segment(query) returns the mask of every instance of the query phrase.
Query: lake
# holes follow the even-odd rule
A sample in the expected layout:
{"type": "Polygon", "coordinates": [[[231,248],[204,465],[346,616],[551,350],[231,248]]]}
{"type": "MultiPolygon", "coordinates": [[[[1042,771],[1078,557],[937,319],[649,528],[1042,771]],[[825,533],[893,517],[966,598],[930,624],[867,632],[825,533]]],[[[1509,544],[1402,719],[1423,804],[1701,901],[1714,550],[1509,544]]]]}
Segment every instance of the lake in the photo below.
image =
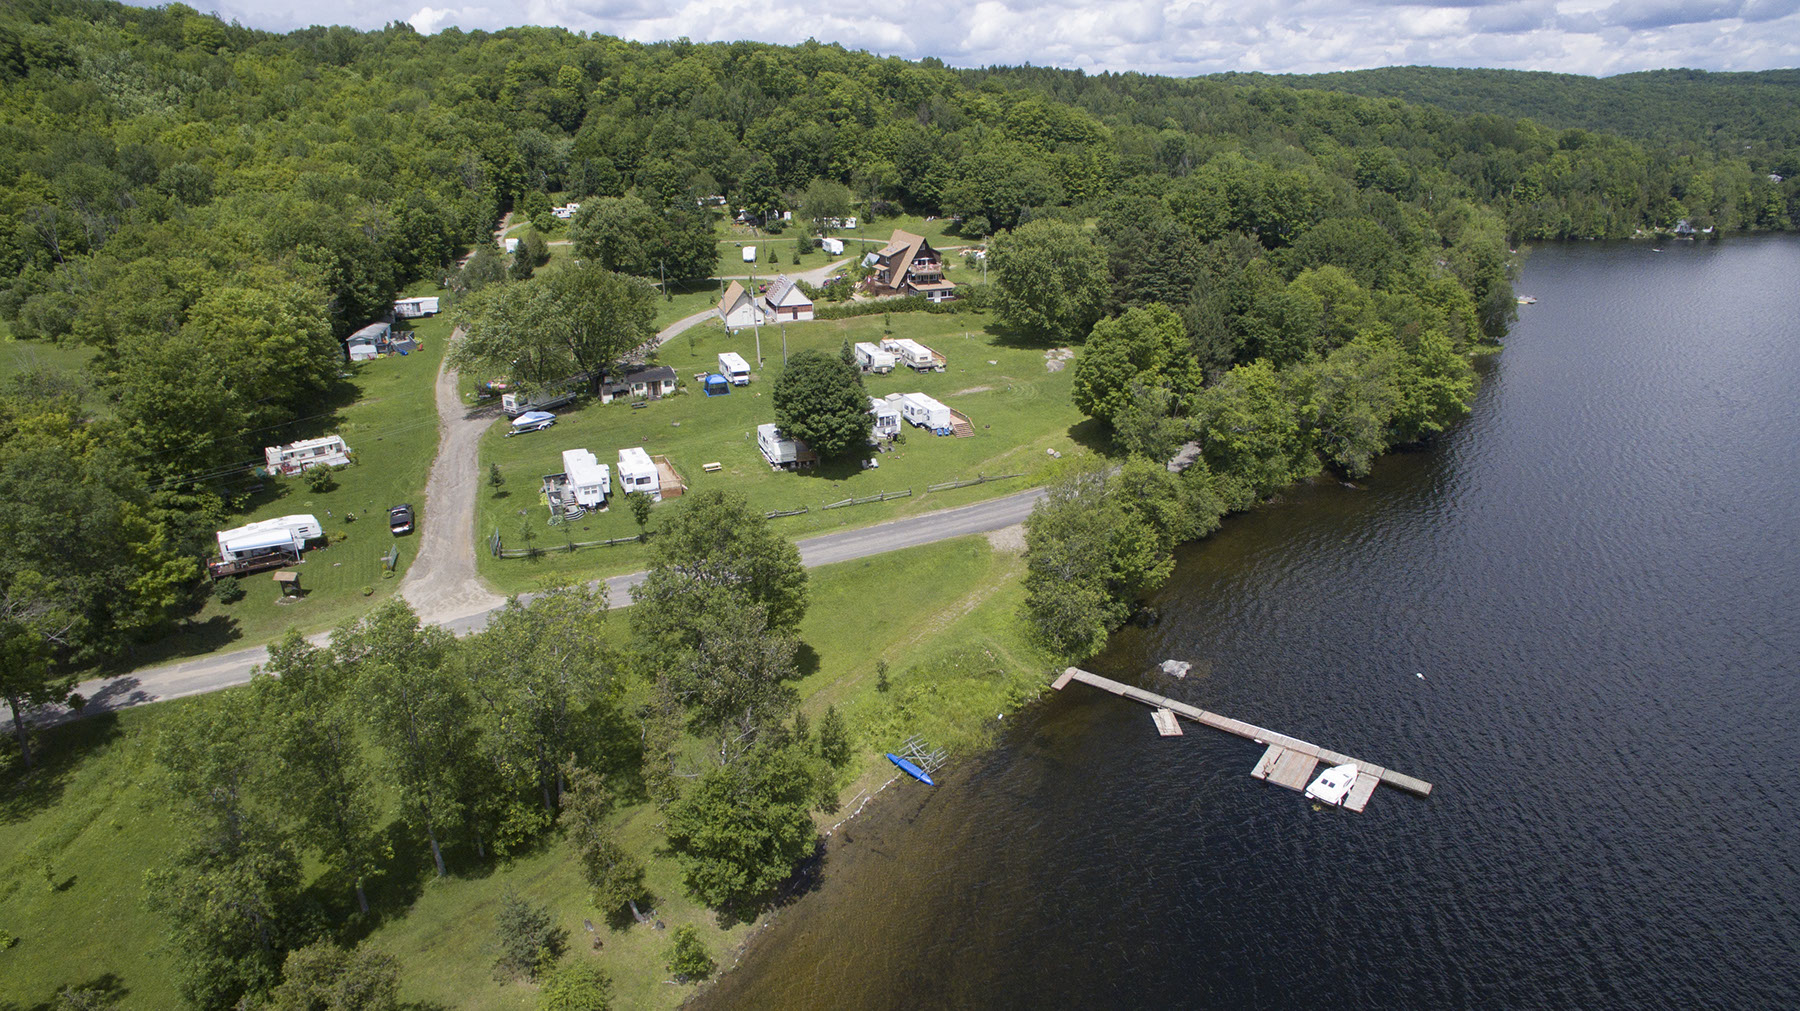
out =
{"type": "Polygon", "coordinates": [[[1248,775],[1262,747],[1191,723],[1182,738],[1158,738],[1145,707],[1078,684],[1022,713],[994,751],[955,759],[938,791],[900,783],[832,840],[818,888],[786,907],[702,1007],[877,1007],[1768,1008],[1800,1005],[1800,685],[1800,239],[1773,237],[1693,243],[1550,246],[1532,250],[1517,290],[1531,294],[1503,354],[1482,362],[1485,383],[1470,418],[1427,449],[1388,456],[1358,488],[1316,481],[1184,550],[1174,579],[1155,599],[1160,625],[1123,631],[1087,668],[1432,781],[1429,800],[1381,788],[1362,815],[1326,809],[1248,775]],[[1153,671],[1167,657],[1195,663],[1182,682],[1153,671]]]}

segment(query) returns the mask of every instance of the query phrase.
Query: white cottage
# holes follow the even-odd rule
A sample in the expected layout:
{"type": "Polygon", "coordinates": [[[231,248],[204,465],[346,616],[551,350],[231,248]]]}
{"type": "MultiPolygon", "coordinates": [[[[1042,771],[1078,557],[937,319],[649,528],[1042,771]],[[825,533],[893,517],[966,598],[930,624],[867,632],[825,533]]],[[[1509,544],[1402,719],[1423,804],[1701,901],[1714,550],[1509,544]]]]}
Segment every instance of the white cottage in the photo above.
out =
{"type": "Polygon", "coordinates": [[[607,497],[611,494],[610,469],[607,465],[599,463],[596,456],[585,448],[563,451],[564,472],[575,501],[582,506],[591,509],[603,505],[607,497]]]}
{"type": "Polygon", "coordinates": [[[761,305],[738,282],[733,281],[728,286],[717,308],[718,313],[728,330],[758,324],[763,321],[764,311],[761,305]]]}
{"type": "Polygon", "coordinates": [[[938,434],[946,434],[951,430],[953,422],[950,408],[923,392],[900,395],[898,406],[903,418],[915,425],[938,434]]]}
{"type": "Polygon", "coordinates": [[[902,418],[901,411],[896,401],[900,395],[896,394],[884,399],[870,397],[870,413],[874,418],[873,435],[877,438],[892,438],[900,433],[902,418]]]}

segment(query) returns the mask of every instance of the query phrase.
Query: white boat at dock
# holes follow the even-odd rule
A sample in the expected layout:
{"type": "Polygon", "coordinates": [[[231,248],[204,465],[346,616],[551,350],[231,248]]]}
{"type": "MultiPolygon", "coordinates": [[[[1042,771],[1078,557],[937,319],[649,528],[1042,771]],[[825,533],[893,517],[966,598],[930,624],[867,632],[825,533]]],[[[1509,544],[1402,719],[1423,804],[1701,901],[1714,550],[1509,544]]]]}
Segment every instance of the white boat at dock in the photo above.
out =
{"type": "Polygon", "coordinates": [[[1307,798],[1334,805],[1341,805],[1355,783],[1358,775],[1358,768],[1353,762],[1327,768],[1305,789],[1304,794],[1307,798]]]}

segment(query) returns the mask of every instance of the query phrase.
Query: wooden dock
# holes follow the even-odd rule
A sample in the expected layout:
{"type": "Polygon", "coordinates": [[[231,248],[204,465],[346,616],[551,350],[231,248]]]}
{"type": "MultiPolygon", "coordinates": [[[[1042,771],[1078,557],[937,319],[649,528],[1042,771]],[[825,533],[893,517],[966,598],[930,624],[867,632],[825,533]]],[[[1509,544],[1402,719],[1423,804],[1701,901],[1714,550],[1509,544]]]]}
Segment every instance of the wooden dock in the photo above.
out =
{"type": "Polygon", "coordinates": [[[1422,797],[1428,797],[1433,787],[1430,783],[1363,760],[1357,759],[1283,734],[1211,712],[1070,666],[1052,684],[1059,691],[1072,681],[1078,681],[1212,727],[1268,746],[1252,771],[1252,776],[1296,790],[1304,790],[1319,763],[1330,765],[1355,764],[1359,775],[1343,807],[1362,812],[1377,785],[1385,784],[1422,797]]]}

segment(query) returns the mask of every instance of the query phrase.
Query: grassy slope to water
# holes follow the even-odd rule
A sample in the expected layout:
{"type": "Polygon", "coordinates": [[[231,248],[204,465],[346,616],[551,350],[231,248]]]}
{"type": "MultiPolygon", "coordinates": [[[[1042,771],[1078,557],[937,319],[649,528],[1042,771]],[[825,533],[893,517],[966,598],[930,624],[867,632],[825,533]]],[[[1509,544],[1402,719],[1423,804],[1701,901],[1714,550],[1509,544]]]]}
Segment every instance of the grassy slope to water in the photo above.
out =
{"type": "MultiPolygon", "coordinates": [[[[802,707],[816,718],[831,703],[847,714],[859,753],[844,776],[846,802],[892,774],[879,756],[914,731],[965,756],[999,726],[991,714],[1042,689],[1049,660],[1026,642],[1019,614],[1023,561],[1014,550],[994,550],[984,538],[965,539],[814,570],[803,637],[802,707]],[[875,690],[876,660],[887,660],[893,687],[885,696],[875,690]]],[[[23,938],[17,947],[0,953],[0,1007],[31,1007],[65,985],[116,975],[133,1007],[174,1007],[173,982],[156,952],[163,924],[141,904],[142,873],[170,851],[177,834],[153,788],[150,746],[164,713],[191,700],[135,709],[48,732],[45,765],[28,777],[0,768],[0,927],[23,938]],[[46,884],[39,855],[49,857],[53,873],[46,884]]],[[[637,926],[614,930],[589,906],[569,852],[556,839],[492,868],[452,850],[453,878],[431,881],[426,856],[396,823],[396,864],[372,893],[379,921],[369,942],[400,958],[405,996],[450,1007],[529,1009],[535,1002],[534,987],[493,981],[491,932],[501,896],[510,888],[549,908],[571,938],[571,958],[594,958],[615,977],[618,1007],[673,1008],[691,991],[665,983],[664,957],[674,927],[694,922],[721,965],[751,928],[741,923],[727,928],[685,896],[678,865],[662,850],[661,814],[645,803],[619,813],[622,840],[644,861],[664,933],[637,926]],[[582,921],[593,920],[603,945],[594,950],[582,921]]],[[[339,918],[349,909],[342,896],[320,896],[339,918]]]]}
{"type": "Polygon", "coordinates": [[[1064,455],[1100,445],[1103,437],[1071,404],[1071,371],[1048,372],[1042,348],[1014,346],[983,328],[986,316],[899,313],[885,325],[881,315],[788,325],[788,353],[809,348],[837,354],[843,342],[878,341],[886,330],[922,341],[948,357],[948,371],[921,375],[902,368],[887,376],[864,377],[870,395],[923,391],[970,416],[977,432],[971,439],[937,437],[908,425],[905,444],[877,457],[880,468],[864,470],[853,460],[797,473],[773,471],[759,453],[753,436],[757,426],[775,420],[770,393],[781,368],[781,328],[762,328],[763,364],[750,385],[714,398],[699,393],[693,375],[715,370],[718,352],[735,349],[754,363],[756,337],[745,330],[732,337],[716,322],[697,327],[663,347],[659,356],[689,384],[688,391],[636,409],[623,401],[604,406],[592,401],[564,413],[548,431],[509,438],[498,425],[482,439],[482,469],[498,463],[507,483],[497,493],[484,485],[477,509],[477,529],[483,538],[498,530],[506,547],[532,546],[549,553],[530,559],[494,559],[485,549],[478,553],[481,575],[506,592],[531,589],[551,580],[628,572],[645,565],[645,550],[638,544],[564,552],[567,543],[633,536],[638,528],[623,503],[569,525],[551,526],[538,489],[543,476],[562,471],[561,452],[584,447],[615,468],[619,449],[638,445],[669,458],[693,490],[722,486],[743,493],[759,511],[810,508],[809,514],[774,519],[778,531],[796,538],[848,526],[860,526],[1004,495],[1037,482],[1053,448],[1064,455]],[[928,484],[1010,473],[1025,474],[1023,478],[928,494],[928,484]],[[911,488],[912,497],[825,511],[825,503],[911,488]],[[710,461],[723,466],[712,474],[703,469],[710,461]]]}

